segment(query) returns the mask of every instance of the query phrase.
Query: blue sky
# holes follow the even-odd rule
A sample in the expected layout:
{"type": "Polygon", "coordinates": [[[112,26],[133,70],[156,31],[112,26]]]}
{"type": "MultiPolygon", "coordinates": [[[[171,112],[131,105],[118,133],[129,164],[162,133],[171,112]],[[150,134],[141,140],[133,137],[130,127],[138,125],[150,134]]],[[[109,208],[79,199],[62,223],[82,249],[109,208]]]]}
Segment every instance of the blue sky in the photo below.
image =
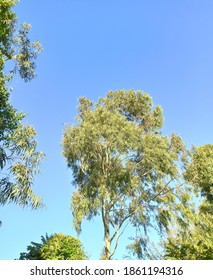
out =
{"type": "MultiPolygon", "coordinates": [[[[21,0],[16,9],[19,19],[32,25],[31,39],[40,39],[44,49],[37,62],[37,71],[38,77],[30,83],[26,84],[17,77],[13,82],[14,90],[11,97],[11,101],[18,110],[29,113],[24,122],[35,127],[38,133],[39,150],[44,151],[47,156],[42,165],[42,172],[36,179],[33,191],[42,196],[47,208],[42,210],[33,211],[13,205],[1,207],[0,215],[3,225],[0,229],[0,259],[13,259],[19,257],[20,252],[25,251],[28,244],[32,241],[40,241],[41,235],[59,232],[77,236],[72,226],[72,217],[69,204],[74,188],[71,183],[73,174],[67,168],[60,144],[65,123],[71,123],[76,115],[77,99],[83,95],[95,101],[106,94],[109,90],[128,89],[143,90],[152,96],[154,103],[162,106],[165,118],[165,126],[163,130],[165,134],[178,133],[188,145],[200,145],[212,143],[213,135],[212,125],[213,121],[213,85],[212,81],[213,73],[213,2],[209,0],[148,0],[113,0],[102,1],[96,0],[67,0],[59,1],[41,0],[33,1],[21,0]]],[[[83,223],[83,231],[79,238],[92,259],[98,259],[103,245],[103,234],[100,224],[96,220],[83,223]]],[[[118,249],[117,258],[121,258],[125,254],[125,236],[118,249]]]]}

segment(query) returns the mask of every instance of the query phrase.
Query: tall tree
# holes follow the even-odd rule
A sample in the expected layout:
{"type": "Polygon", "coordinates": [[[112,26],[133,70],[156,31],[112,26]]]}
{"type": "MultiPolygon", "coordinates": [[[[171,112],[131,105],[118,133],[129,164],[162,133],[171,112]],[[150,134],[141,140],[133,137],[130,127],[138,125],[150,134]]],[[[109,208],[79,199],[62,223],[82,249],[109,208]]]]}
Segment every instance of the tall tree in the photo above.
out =
{"type": "Polygon", "coordinates": [[[63,153],[68,163],[73,172],[74,182],[76,189],[72,197],[71,206],[74,219],[74,225],[78,233],[80,233],[83,219],[90,219],[97,215],[101,215],[104,232],[105,245],[103,249],[103,258],[111,259],[116,251],[120,237],[129,223],[136,229],[137,235],[135,241],[139,253],[143,258],[146,241],[146,236],[150,227],[156,228],[161,234],[166,230],[170,219],[175,210],[175,205],[181,197],[185,197],[185,204],[190,197],[186,193],[186,187],[182,182],[182,171],[187,159],[187,152],[181,138],[174,134],[170,136],[162,136],[161,131],[163,124],[162,110],[160,106],[153,106],[152,98],[147,94],[140,91],[129,90],[129,91],[120,90],[115,92],[109,92],[105,98],[100,98],[95,105],[88,99],[83,97],[79,99],[78,115],[75,124],[66,127],[63,137],[63,153]],[[138,238],[139,229],[143,237],[138,238]]]}
{"type": "Polygon", "coordinates": [[[0,205],[13,202],[23,206],[29,205],[33,208],[39,207],[42,203],[40,198],[33,193],[32,188],[33,180],[35,175],[38,171],[39,164],[43,154],[36,151],[37,144],[35,140],[36,133],[33,127],[21,124],[24,117],[24,113],[19,113],[13,106],[10,101],[10,96],[11,90],[8,84],[17,72],[25,81],[29,81],[35,77],[35,60],[41,50],[41,46],[39,42],[31,42],[28,37],[30,29],[30,25],[26,24],[19,25],[16,14],[13,9],[17,2],[16,0],[0,0],[0,205]]]}

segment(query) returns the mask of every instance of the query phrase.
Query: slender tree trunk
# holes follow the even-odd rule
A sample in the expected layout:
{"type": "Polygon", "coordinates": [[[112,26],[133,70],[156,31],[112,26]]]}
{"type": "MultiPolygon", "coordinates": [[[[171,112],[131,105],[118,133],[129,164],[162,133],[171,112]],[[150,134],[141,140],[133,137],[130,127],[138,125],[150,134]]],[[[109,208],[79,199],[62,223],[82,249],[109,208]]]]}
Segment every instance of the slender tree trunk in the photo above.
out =
{"type": "Polygon", "coordinates": [[[104,232],[105,244],[105,258],[108,260],[110,260],[111,256],[111,246],[110,235],[109,222],[107,221],[109,223],[105,224],[104,232]]]}
{"type": "Polygon", "coordinates": [[[111,259],[111,244],[110,231],[109,218],[109,214],[107,210],[104,211],[103,206],[102,208],[102,217],[104,228],[104,236],[105,244],[103,252],[104,256],[103,257],[104,259],[109,260],[111,259]]]}

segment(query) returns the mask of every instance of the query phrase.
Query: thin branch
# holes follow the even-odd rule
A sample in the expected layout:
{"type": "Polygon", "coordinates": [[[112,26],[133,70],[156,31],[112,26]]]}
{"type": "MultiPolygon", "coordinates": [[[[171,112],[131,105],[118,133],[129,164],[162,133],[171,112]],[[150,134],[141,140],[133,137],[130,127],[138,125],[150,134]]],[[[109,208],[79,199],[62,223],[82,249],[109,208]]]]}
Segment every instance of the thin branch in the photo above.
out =
{"type": "Polygon", "coordinates": [[[103,207],[104,203],[102,198],[101,203],[101,207],[102,219],[104,226],[105,229],[106,225],[104,210],[104,205],[103,207]]]}
{"type": "MultiPolygon", "coordinates": [[[[130,213],[128,215],[124,217],[120,224],[118,228],[119,231],[125,221],[132,216],[139,210],[141,206],[146,206],[144,205],[148,203],[157,197],[162,194],[163,191],[164,189],[165,191],[166,186],[168,186],[173,180],[171,179],[160,191],[160,192],[151,198],[147,201],[146,202],[145,204],[140,204],[130,213]]],[[[164,193],[163,194],[164,195],[169,192],[178,187],[173,187],[175,188],[170,189],[164,193]]],[[[180,187],[185,183],[183,183],[178,186],[179,187],[180,187]]],[[[112,238],[116,237],[115,236],[114,237],[115,233],[112,238]]]]}
{"type": "MultiPolygon", "coordinates": [[[[119,230],[116,230],[116,234],[113,235],[114,237],[117,236],[116,241],[116,243],[114,247],[113,251],[110,256],[110,258],[114,255],[117,248],[119,239],[124,232],[128,225],[128,223],[127,223],[121,233],[118,235],[119,230]]],[[[110,241],[113,242],[111,241],[115,238],[112,239],[111,237],[110,241]]]]}

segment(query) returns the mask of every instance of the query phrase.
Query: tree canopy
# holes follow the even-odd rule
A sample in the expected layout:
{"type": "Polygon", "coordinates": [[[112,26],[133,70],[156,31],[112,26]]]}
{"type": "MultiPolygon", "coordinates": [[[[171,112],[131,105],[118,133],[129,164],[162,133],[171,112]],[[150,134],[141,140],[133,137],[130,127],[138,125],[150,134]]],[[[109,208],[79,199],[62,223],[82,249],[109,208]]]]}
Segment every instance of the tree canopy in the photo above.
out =
{"type": "Polygon", "coordinates": [[[83,249],[83,247],[79,239],[71,236],[67,236],[62,234],[56,234],[51,237],[50,238],[46,244],[41,248],[41,258],[45,260],[82,260],[87,259],[87,256],[83,249]]]}
{"type": "Polygon", "coordinates": [[[62,234],[56,234],[49,236],[46,233],[46,237],[42,236],[41,239],[41,243],[33,242],[28,246],[27,247],[27,253],[24,253],[24,252],[20,254],[19,260],[83,260],[87,259],[87,256],[79,239],[74,237],[62,234]]]}
{"type": "Polygon", "coordinates": [[[35,77],[35,60],[41,49],[39,41],[31,42],[28,35],[31,26],[25,23],[20,25],[18,22],[17,16],[13,9],[17,2],[14,0],[0,0],[0,205],[13,202],[23,206],[29,205],[33,208],[39,207],[42,203],[40,198],[33,193],[32,188],[34,177],[39,170],[39,163],[44,154],[36,151],[37,143],[35,139],[36,133],[35,129],[30,126],[21,124],[25,114],[17,111],[13,106],[10,101],[11,88],[9,86],[17,72],[25,81],[29,81],[35,77]]]}
{"type": "Polygon", "coordinates": [[[79,99],[78,115],[74,124],[66,127],[63,136],[63,153],[69,166],[72,170],[76,189],[72,196],[71,207],[74,219],[74,225],[78,233],[80,233],[83,219],[90,219],[97,215],[101,215],[104,232],[104,258],[111,259],[116,251],[120,237],[127,226],[131,224],[136,230],[135,242],[138,246],[141,257],[145,258],[146,237],[150,227],[155,228],[159,233],[163,233],[168,227],[169,222],[177,210],[175,206],[183,200],[187,203],[191,196],[186,192],[191,187],[183,184],[183,171],[187,162],[188,153],[180,137],[174,133],[170,136],[163,136],[161,130],[163,123],[163,114],[160,106],[154,106],[150,95],[140,91],[128,90],[119,90],[121,91],[109,92],[106,97],[100,98],[96,104],[84,97],[79,99]]]}

